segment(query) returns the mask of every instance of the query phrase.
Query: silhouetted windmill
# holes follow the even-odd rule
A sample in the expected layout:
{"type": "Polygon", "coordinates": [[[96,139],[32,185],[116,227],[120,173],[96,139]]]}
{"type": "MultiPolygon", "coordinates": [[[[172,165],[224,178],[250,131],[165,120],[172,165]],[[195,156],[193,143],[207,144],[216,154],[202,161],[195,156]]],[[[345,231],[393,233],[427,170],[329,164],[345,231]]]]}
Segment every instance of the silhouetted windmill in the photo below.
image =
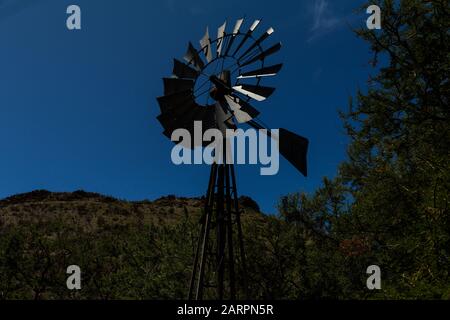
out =
{"type": "MultiPolygon", "coordinates": [[[[260,85],[263,79],[274,76],[281,70],[283,64],[267,65],[266,60],[281,49],[281,42],[263,49],[263,45],[275,31],[272,27],[258,37],[254,37],[261,20],[255,20],[246,32],[241,31],[245,19],[240,19],[235,24],[231,33],[226,32],[226,22],[218,28],[216,40],[211,40],[208,29],[205,35],[200,41],[199,51],[190,42],[184,58],[186,63],[175,59],[172,77],[164,78],[164,96],[158,98],[161,111],[158,119],[164,128],[164,135],[170,138],[174,130],[181,128],[186,129],[194,136],[194,121],[201,121],[203,132],[214,127],[224,132],[228,129],[235,129],[240,124],[246,124],[256,129],[266,129],[257,118],[260,113],[249,103],[265,101],[274,92],[274,88],[260,85]]],[[[234,299],[238,298],[236,284],[241,282],[244,293],[248,290],[246,265],[234,166],[224,162],[212,164],[203,215],[200,222],[200,233],[193,266],[188,298],[198,300],[203,299],[205,290],[212,287],[217,290],[216,298],[220,300],[227,298],[234,299]],[[215,241],[211,241],[213,228],[216,232],[215,241]],[[238,241],[237,256],[233,243],[238,241]],[[237,237],[232,231],[237,228],[237,237]],[[235,261],[239,263],[236,271],[235,261]]],[[[285,129],[280,129],[278,140],[280,153],[305,176],[307,175],[307,157],[308,140],[285,129]]],[[[203,147],[193,142],[190,147],[203,147]]]]}

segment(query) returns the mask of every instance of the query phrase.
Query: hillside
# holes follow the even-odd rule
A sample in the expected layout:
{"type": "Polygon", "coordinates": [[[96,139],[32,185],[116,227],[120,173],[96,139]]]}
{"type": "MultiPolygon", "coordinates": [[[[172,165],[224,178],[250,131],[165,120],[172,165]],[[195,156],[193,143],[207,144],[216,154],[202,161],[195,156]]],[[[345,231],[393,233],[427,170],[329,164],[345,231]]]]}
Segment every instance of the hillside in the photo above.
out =
{"type": "MultiPolygon", "coordinates": [[[[153,201],[148,200],[133,202],[116,199],[112,197],[81,191],[76,191],[72,193],[54,193],[44,190],[39,190],[9,197],[0,201],[0,226],[16,225],[26,223],[40,223],[53,221],[61,219],[68,223],[75,223],[80,226],[86,231],[97,231],[99,224],[124,225],[138,223],[148,224],[152,223],[161,224],[172,224],[181,220],[185,214],[194,217],[199,217],[203,207],[203,198],[185,198],[173,196],[163,197],[153,201]]],[[[248,197],[240,197],[240,206],[244,213],[250,214],[252,219],[263,218],[255,201],[248,197]]]]}
{"type": "MultiPolygon", "coordinates": [[[[133,202],[120,200],[98,194],[81,191],[70,193],[56,193],[40,190],[29,193],[17,195],[0,200],[0,299],[165,299],[185,297],[198,230],[198,223],[203,205],[203,198],[184,198],[169,196],[152,201],[133,202]],[[66,287],[66,268],[71,264],[79,265],[83,273],[83,291],[69,291],[66,287]]],[[[263,215],[254,201],[247,197],[240,197],[244,230],[264,230],[266,222],[274,218],[263,215]]]]}

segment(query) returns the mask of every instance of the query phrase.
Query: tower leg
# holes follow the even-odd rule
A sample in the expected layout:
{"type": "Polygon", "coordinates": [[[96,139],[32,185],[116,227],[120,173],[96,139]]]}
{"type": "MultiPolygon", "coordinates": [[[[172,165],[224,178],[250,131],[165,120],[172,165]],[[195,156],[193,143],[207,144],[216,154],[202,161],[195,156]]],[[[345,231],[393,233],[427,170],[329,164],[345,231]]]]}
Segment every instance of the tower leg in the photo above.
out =
{"type": "Polygon", "coordinates": [[[244,291],[246,295],[246,299],[250,299],[248,288],[248,281],[247,274],[246,259],[244,247],[242,227],[241,225],[240,212],[238,201],[238,197],[236,183],[236,179],[235,175],[234,166],[231,164],[230,169],[231,177],[233,193],[235,211],[236,217],[235,216],[237,226],[238,236],[239,247],[241,262],[244,291]]]}
{"type": "Polygon", "coordinates": [[[217,217],[216,221],[217,241],[217,296],[219,300],[223,300],[224,294],[224,287],[225,245],[225,235],[224,212],[224,183],[225,165],[221,164],[223,165],[219,165],[218,181],[217,183],[218,187],[217,194],[217,205],[216,209],[217,217]]]}
{"type": "Polygon", "coordinates": [[[228,252],[229,272],[230,294],[230,300],[236,300],[235,277],[234,261],[233,238],[233,232],[232,207],[231,191],[230,178],[230,165],[225,165],[226,189],[226,214],[227,226],[228,252]]]}
{"type": "Polygon", "coordinates": [[[202,300],[203,290],[204,272],[206,260],[206,252],[212,216],[214,199],[214,193],[217,175],[217,164],[212,164],[208,187],[205,199],[205,203],[203,216],[201,218],[201,225],[199,237],[194,260],[189,289],[188,300],[192,300],[194,297],[194,289],[195,291],[195,300],[202,300]],[[199,258],[200,260],[200,270],[199,267],[199,258]]]}
{"type": "Polygon", "coordinates": [[[208,208],[209,208],[211,193],[215,183],[213,180],[215,175],[214,172],[215,169],[212,165],[209,181],[208,187],[205,199],[205,205],[203,214],[200,221],[200,231],[193,265],[188,296],[188,300],[192,300],[193,296],[196,278],[201,247],[202,247],[202,241],[206,226],[206,217],[209,211],[208,208]]]}
{"type": "Polygon", "coordinates": [[[233,226],[236,224],[240,266],[236,269],[241,273],[243,288],[248,300],[247,273],[239,206],[237,195],[235,175],[233,165],[223,164],[212,164],[208,188],[205,200],[204,213],[200,221],[200,232],[195,254],[189,289],[188,299],[203,300],[204,288],[210,288],[215,281],[216,298],[221,300],[225,298],[233,300],[237,298],[235,258],[233,231],[233,226]],[[211,242],[210,231],[215,228],[216,234],[215,245],[211,242]],[[215,259],[211,259],[211,249],[214,249],[215,259]]]}

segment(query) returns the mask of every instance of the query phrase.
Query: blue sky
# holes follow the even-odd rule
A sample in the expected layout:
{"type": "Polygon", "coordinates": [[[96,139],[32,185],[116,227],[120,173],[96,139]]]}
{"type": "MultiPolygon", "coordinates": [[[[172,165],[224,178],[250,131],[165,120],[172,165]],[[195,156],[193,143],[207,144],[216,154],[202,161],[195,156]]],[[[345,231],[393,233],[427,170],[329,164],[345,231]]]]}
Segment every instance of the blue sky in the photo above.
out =
{"type": "Polygon", "coordinates": [[[231,25],[244,15],[248,17],[246,26],[254,19],[263,18],[261,30],[273,26],[276,32],[273,36],[283,43],[283,48],[277,59],[285,64],[275,82],[277,89],[274,95],[260,106],[261,119],[273,128],[285,127],[310,139],[309,177],[305,179],[283,159],[279,174],[272,177],[259,176],[259,167],[238,167],[238,192],[253,197],[266,213],[275,213],[279,196],[299,191],[314,192],[324,176],[333,177],[340,162],[344,160],[347,141],[337,111],[346,109],[349,96],[354,94],[358,88],[364,89],[371,70],[368,63],[371,57],[367,45],[353,34],[349,28],[365,25],[366,16],[354,12],[364,1],[336,1],[316,0],[292,1],[230,0],[226,1],[180,0],[149,1],[145,0],[120,1],[92,0],[0,0],[0,198],[37,189],[56,191],[71,191],[82,189],[130,200],[154,199],[164,195],[199,196],[205,192],[209,171],[207,166],[173,166],[170,155],[173,144],[161,134],[162,129],[155,117],[160,113],[155,97],[162,95],[162,77],[171,75],[171,58],[182,58],[189,40],[197,44],[207,25],[214,30],[227,19],[231,25]],[[66,7],[71,4],[80,5],[82,12],[82,31],[68,31],[66,27],[66,7]]]}

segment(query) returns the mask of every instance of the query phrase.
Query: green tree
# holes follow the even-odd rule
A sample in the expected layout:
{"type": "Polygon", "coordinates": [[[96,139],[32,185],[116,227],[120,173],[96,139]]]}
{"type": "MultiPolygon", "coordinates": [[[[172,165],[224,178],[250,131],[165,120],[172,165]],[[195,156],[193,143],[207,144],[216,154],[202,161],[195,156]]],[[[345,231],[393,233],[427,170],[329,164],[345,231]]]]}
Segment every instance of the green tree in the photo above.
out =
{"type": "Polygon", "coordinates": [[[375,252],[374,263],[382,266],[385,274],[385,288],[392,297],[412,297],[435,298],[443,297],[449,289],[450,218],[448,209],[450,184],[450,111],[449,107],[450,85],[448,77],[450,72],[450,9],[448,1],[379,1],[383,16],[381,33],[363,29],[358,31],[358,35],[369,43],[374,53],[374,63],[385,59],[389,62],[381,67],[379,73],[372,78],[367,93],[359,92],[356,103],[351,103],[349,112],[344,115],[347,132],[352,140],[349,150],[349,161],[342,165],[341,176],[351,189],[354,200],[351,211],[353,220],[359,224],[358,232],[363,233],[375,252]]]}
{"type": "MultiPolygon", "coordinates": [[[[347,134],[351,140],[348,150],[348,160],[341,165],[338,177],[334,182],[325,181],[324,185],[314,196],[297,199],[293,195],[282,200],[281,212],[287,221],[293,221],[316,234],[331,238],[335,246],[316,248],[315,258],[327,253],[330,258],[330,264],[336,272],[333,276],[338,288],[346,297],[377,298],[450,298],[450,221],[449,208],[450,174],[450,110],[449,106],[450,86],[448,77],[450,72],[450,9],[448,1],[428,1],[404,0],[400,1],[374,1],[382,10],[382,31],[363,29],[357,31],[358,36],[369,43],[374,55],[372,62],[377,71],[370,79],[367,90],[359,91],[355,100],[351,99],[349,111],[342,114],[347,134]],[[372,264],[378,264],[383,270],[383,291],[370,293],[365,290],[365,268],[372,264]],[[344,198],[351,205],[343,207],[344,198]]],[[[321,285],[322,296],[327,296],[332,284],[321,285]]],[[[306,284],[316,277],[314,272],[305,277],[306,284]]],[[[318,270],[319,278],[326,279],[326,271],[318,270]]]]}

